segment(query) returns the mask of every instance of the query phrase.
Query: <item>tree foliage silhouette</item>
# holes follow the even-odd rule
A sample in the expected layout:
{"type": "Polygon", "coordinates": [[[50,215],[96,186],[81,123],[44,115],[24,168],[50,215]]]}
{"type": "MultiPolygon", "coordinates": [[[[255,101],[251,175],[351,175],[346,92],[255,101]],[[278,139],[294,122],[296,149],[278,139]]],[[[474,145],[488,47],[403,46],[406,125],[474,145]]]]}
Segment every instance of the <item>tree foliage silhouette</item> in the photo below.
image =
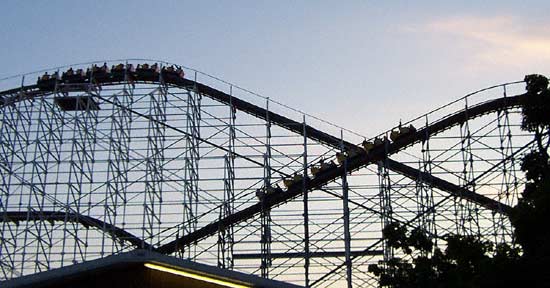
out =
{"type": "Polygon", "coordinates": [[[370,265],[368,270],[380,278],[380,286],[403,287],[515,287],[519,286],[544,287],[550,286],[550,274],[545,271],[545,267],[550,267],[550,169],[548,149],[550,142],[550,91],[548,87],[549,82],[547,78],[541,75],[527,75],[525,79],[527,92],[522,103],[522,129],[534,133],[536,147],[522,158],[521,169],[525,174],[527,182],[521,196],[510,217],[514,230],[515,245],[500,244],[496,245],[488,241],[484,241],[475,236],[449,235],[442,237],[447,245],[444,251],[435,247],[426,232],[417,228],[409,232],[405,226],[398,223],[391,223],[384,228],[383,234],[388,246],[401,251],[411,260],[393,258],[382,265],[370,265]]]}

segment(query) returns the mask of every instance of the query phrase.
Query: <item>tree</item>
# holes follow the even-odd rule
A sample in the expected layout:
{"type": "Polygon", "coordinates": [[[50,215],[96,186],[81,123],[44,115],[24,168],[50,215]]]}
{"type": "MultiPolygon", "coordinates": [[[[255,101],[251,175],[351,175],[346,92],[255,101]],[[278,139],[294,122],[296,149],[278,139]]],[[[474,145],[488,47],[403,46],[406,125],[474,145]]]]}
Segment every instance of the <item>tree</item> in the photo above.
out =
{"type": "Polygon", "coordinates": [[[370,265],[368,270],[379,277],[381,286],[404,287],[512,287],[521,286],[541,287],[550,286],[550,274],[541,270],[550,266],[550,166],[548,150],[550,143],[550,91],[548,87],[549,82],[546,77],[539,75],[527,75],[525,79],[527,92],[522,103],[522,129],[534,133],[536,147],[522,158],[521,169],[525,174],[527,182],[518,203],[514,208],[510,219],[514,228],[514,237],[519,247],[502,244],[496,245],[473,236],[449,235],[442,238],[448,243],[444,251],[434,247],[424,231],[416,228],[409,233],[406,227],[398,223],[390,223],[383,231],[383,235],[390,247],[400,250],[411,258],[410,262],[396,257],[381,265],[370,265]]]}
{"type": "Polygon", "coordinates": [[[447,243],[447,247],[443,251],[438,248],[432,249],[433,245],[424,232],[418,229],[414,229],[409,233],[404,225],[393,223],[385,227],[383,232],[388,244],[395,249],[399,249],[412,258],[410,262],[397,258],[393,258],[383,265],[369,265],[369,271],[380,277],[380,286],[403,287],[503,287],[504,284],[519,283],[514,276],[517,262],[520,258],[520,249],[502,244],[496,246],[489,241],[483,241],[473,236],[450,235],[443,238],[447,243]],[[420,255],[413,257],[413,251],[420,255]],[[426,256],[431,251],[431,257],[426,256]]]}

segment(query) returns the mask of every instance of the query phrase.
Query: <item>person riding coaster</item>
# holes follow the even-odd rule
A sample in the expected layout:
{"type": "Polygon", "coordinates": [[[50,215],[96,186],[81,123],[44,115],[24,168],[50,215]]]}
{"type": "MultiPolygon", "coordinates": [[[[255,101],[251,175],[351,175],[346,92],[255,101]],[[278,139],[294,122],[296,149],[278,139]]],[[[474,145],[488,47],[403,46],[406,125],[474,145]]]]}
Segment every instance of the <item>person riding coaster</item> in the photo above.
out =
{"type": "Polygon", "coordinates": [[[393,143],[396,139],[397,140],[400,135],[400,134],[399,130],[392,130],[390,134],[390,138],[393,143]]]}
{"type": "Polygon", "coordinates": [[[134,64],[128,64],[120,63],[112,66],[111,71],[111,77],[113,81],[121,81],[125,80],[128,81],[133,84],[133,82],[135,79],[135,69],[133,65],[134,64]]]}
{"type": "Polygon", "coordinates": [[[176,73],[179,77],[183,79],[185,74],[182,68],[178,66],[177,70],[176,68],[176,73]]]}
{"type": "Polygon", "coordinates": [[[362,143],[362,145],[364,149],[367,154],[375,147],[374,143],[370,141],[364,140],[362,143]]]}
{"type": "Polygon", "coordinates": [[[337,152],[336,155],[336,159],[338,163],[338,165],[342,165],[346,159],[347,157],[346,152],[337,152]]]}
{"type": "MultiPolygon", "coordinates": [[[[45,90],[52,91],[56,87],[56,83],[58,83],[58,80],[62,80],[59,76],[59,72],[57,71],[51,74],[48,74],[48,72],[45,72],[42,76],[38,77],[37,81],[37,85],[41,90],[45,90]]],[[[63,75],[65,74],[64,72],[63,75]]]]}
{"type": "Polygon", "coordinates": [[[96,84],[100,84],[106,82],[110,82],[111,80],[111,71],[109,67],[108,67],[106,62],[102,66],[98,66],[95,64],[92,65],[91,69],[87,69],[86,73],[86,77],[96,84]]]}
{"type": "Polygon", "coordinates": [[[318,164],[319,165],[315,165],[310,168],[311,173],[314,177],[318,175],[318,174],[335,167],[337,166],[332,160],[328,162],[325,162],[322,158],[318,164]]]}
{"type": "Polygon", "coordinates": [[[390,139],[394,142],[401,137],[410,133],[412,133],[416,132],[416,128],[411,124],[407,127],[402,127],[401,123],[400,122],[396,130],[392,130],[392,131],[390,134],[390,139]]]}
{"type": "Polygon", "coordinates": [[[321,163],[321,172],[337,167],[337,165],[331,160],[328,162],[321,163]]]}
{"type": "Polygon", "coordinates": [[[86,82],[86,76],[83,70],[78,68],[75,72],[72,67],[67,70],[67,71],[62,73],[62,75],[61,80],[65,82],[66,83],[81,83],[86,82]]]}
{"type": "Polygon", "coordinates": [[[375,138],[373,143],[375,147],[377,147],[381,145],[383,145],[387,143],[389,143],[389,141],[386,135],[382,138],[377,137],[375,138]]]}
{"type": "Polygon", "coordinates": [[[415,127],[411,124],[407,127],[399,127],[400,133],[401,135],[405,135],[411,133],[415,133],[417,131],[415,127]]]}
{"type": "Polygon", "coordinates": [[[276,186],[269,186],[266,188],[261,188],[256,190],[256,196],[257,196],[259,200],[263,200],[265,196],[269,196],[270,195],[284,192],[282,188],[277,184],[274,185],[276,186]]]}
{"type": "Polygon", "coordinates": [[[114,71],[120,72],[124,71],[124,67],[125,68],[123,63],[118,63],[120,64],[114,65],[112,66],[111,71],[116,72],[114,71]]]}
{"type": "Polygon", "coordinates": [[[41,76],[39,76],[36,83],[40,90],[45,90],[52,91],[55,89],[58,78],[55,76],[59,74],[48,74],[48,72],[46,72],[41,76]]]}
{"type": "Polygon", "coordinates": [[[108,67],[106,61],[102,66],[98,66],[95,64],[92,65],[92,67],[91,71],[95,74],[102,73],[100,74],[105,74],[110,73],[110,68],[108,67]]]}
{"type": "Polygon", "coordinates": [[[283,181],[284,186],[288,189],[295,184],[302,181],[303,180],[303,176],[300,174],[296,174],[293,176],[288,178],[284,178],[283,181]]]}
{"type": "Polygon", "coordinates": [[[314,178],[318,173],[322,172],[321,171],[321,166],[317,166],[315,165],[311,167],[310,170],[310,171],[314,178]]]}
{"type": "Polygon", "coordinates": [[[70,76],[74,75],[74,71],[72,67],[70,67],[67,71],[62,74],[65,75],[70,76]]]}
{"type": "Polygon", "coordinates": [[[172,64],[171,66],[165,67],[162,68],[161,72],[163,76],[164,80],[165,80],[169,82],[173,82],[184,78],[184,74],[183,70],[179,67],[176,69],[172,64]]]}
{"type": "Polygon", "coordinates": [[[50,79],[50,74],[49,76],[48,72],[45,72],[42,76],[38,77],[38,81],[45,81],[50,79]]]}
{"type": "Polygon", "coordinates": [[[266,190],[266,194],[269,195],[283,192],[283,189],[279,187],[278,183],[277,185],[276,183],[274,188],[274,186],[269,186],[264,190],[266,190]]]}
{"type": "Polygon", "coordinates": [[[158,63],[153,63],[155,64],[151,65],[151,69],[156,73],[160,72],[158,63]]]}
{"type": "Polygon", "coordinates": [[[160,72],[159,66],[156,62],[152,65],[146,63],[142,64],[138,64],[135,75],[136,79],[136,80],[147,81],[157,81],[159,80],[160,72]]]}
{"type": "Polygon", "coordinates": [[[338,164],[338,165],[342,165],[346,159],[350,159],[353,158],[362,153],[362,149],[361,149],[357,147],[345,151],[343,152],[338,152],[336,153],[336,157],[338,164]]]}

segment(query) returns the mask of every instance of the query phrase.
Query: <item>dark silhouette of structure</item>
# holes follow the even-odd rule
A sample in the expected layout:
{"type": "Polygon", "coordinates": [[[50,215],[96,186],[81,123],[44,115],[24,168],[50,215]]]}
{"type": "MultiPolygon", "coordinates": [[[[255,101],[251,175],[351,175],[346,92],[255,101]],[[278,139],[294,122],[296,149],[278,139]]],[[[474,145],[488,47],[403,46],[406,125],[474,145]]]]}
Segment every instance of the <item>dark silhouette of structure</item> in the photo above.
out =
{"type": "Polygon", "coordinates": [[[129,60],[124,63],[106,63],[85,65],[37,75],[26,75],[18,86],[3,85],[0,94],[1,117],[0,136],[1,176],[0,188],[2,237],[0,265],[3,279],[9,279],[133,250],[138,248],[308,286],[373,286],[378,278],[367,272],[367,265],[394,257],[396,252],[382,238],[381,229],[391,222],[424,229],[435,240],[448,233],[482,236],[497,243],[510,241],[512,234],[509,215],[525,180],[517,159],[533,145],[532,135],[519,129],[522,92],[521,82],[507,83],[478,91],[370,138],[352,132],[194,70],[160,62],[139,63],[129,60]]]}

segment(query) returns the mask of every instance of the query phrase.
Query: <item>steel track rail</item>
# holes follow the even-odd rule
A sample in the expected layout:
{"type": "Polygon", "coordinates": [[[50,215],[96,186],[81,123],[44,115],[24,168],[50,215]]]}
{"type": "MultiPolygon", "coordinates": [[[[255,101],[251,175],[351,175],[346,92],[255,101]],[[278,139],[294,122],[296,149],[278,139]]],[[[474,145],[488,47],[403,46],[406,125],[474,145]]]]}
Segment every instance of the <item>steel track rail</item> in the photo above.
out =
{"type": "Polygon", "coordinates": [[[7,211],[1,213],[0,222],[13,222],[18,226],[19,222],[32,221],[44,221],[53,222],[58,221],[80,223],[86,228],[95,227],[101,231],[109,234],[118,240],[122,241],[126,241],[139,248],[146,249],[150,249],[153,247],[143,240],[121,228],[89,216],[71,212],[49,211],[30,211],[26,212],[22,211],[7,211]]]}

